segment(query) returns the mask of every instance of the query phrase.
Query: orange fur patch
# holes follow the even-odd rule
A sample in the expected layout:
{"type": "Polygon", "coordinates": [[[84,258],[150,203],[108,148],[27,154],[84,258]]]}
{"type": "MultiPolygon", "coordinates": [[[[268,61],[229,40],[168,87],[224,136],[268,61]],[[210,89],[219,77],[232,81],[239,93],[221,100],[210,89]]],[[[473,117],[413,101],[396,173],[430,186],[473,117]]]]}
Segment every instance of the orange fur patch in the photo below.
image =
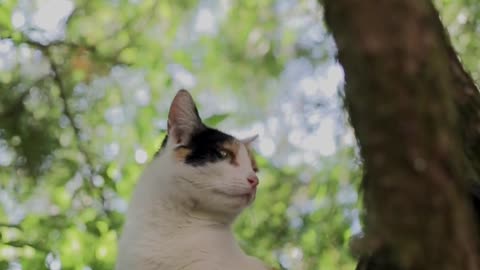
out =
{"type": "Polygon", "coordinates": [[[191,150],[187,148],[182,147],[177,149],[174,152],[175,157],[177,161],[184,161],[186,158],[191,152],[191,150]]]}
{"type": "Polygon", "coordinates": [[[253,151],[250,147],[249,145],[245,145],[247,150],[248,155],[251,161],[251,165],[254,171],[257,172],[258,172],[258,168],[254,155],[253,151]]]}
{"type": "MultiPolygon", "coordinates": [[[[233,140],[233,141],[226,142],[222,144],[222,148],[230,153],[231,157],[230,163],[233,165],[238,166],[239,164],[237,160],[238,152],[240,148],[241,142],[237,140],[233,140]]],[[[191,150],[187,148],[181,147],[174,150],[174,155],[176,160],[179,161],[184,161],[186,158],[191,152],[191,150]]],[[[251,162],[251,166],[256,173],[258,171],[258,167],[255,159],[253,151],[248,144],[244,144],[251,162]]]]}
{"type": "Polygon", "coordinates": [[[231,140],[233,141],[230,141],[223,143],[222,148],[230,153],[231,157],[231,159],[230,163],[236,166],[238,166],[239,165],[237,160],[236,157],[237,157],[240,146],[240,142],[236,140],[231,140]]]}

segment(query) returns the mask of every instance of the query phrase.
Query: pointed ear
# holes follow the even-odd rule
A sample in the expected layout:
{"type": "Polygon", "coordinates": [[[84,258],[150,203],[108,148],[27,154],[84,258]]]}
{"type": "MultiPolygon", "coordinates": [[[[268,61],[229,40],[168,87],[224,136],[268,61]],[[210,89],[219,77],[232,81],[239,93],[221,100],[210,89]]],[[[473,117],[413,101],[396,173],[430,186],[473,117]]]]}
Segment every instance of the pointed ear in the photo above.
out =
{"type": "Polygon", "coordinates": [[[198,113],[198,111],[192,97],[188,91],[182,89],[178,91],[171,104],[168,117],[168,133],[169,137],[173,139],[175,144],[187,144],[191,138],[192,135],[197,131],[204,128],[204,126],[198,113]]]}
{"type": "Polygon", "coordinates": [[[240,140],[242,143],[249,147],[250,147],[253,142],[258,138],[258,134],[255,135],[241,140],[240,140]]]}

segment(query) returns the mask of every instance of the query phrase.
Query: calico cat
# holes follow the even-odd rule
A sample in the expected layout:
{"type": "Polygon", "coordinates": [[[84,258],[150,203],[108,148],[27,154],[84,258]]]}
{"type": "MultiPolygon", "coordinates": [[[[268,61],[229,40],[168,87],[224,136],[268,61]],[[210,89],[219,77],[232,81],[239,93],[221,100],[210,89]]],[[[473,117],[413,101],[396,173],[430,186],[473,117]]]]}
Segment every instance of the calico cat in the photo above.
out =
{"type": "Polygon", "coordinates": [[[176,95],[171,105],[168,118],[168,132],[158,153],[146,168],[137,185],[127,213],[125,226],[120,241],[116,270],[269,270],[261,261],[244,254],[236,242],[230,228],[237,215],[254,201],[259,180],[256,175],[257,167],[251,151],[250,145],[256,137],[241,140],[203,124],[191,95],[185,90],[180,90],[176,95]]]}

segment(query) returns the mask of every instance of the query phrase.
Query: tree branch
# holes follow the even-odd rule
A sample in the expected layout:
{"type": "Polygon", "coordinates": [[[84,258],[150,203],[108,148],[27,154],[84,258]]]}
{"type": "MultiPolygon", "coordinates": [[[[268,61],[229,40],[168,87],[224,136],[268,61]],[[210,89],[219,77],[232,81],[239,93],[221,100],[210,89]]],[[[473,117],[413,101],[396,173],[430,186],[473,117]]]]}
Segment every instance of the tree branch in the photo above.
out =
{"type": "Polygon", "coordinates": [[[92,160],[88,152],[83,145],[81,137],[81,131],[79,127],[75,124],[74,114],[71,109],[69,104],[67,95],[65,85],[60,75],[59,70],[57,65],[53,59],[50,54],[47,54],[53,74],[53,78],[57,85],[59,89],[63,107],[64,114],[69,121],[74,132],[75,137],[78,143],[79,150],[85,158],[88,165],[92,168],[94,168],[92,160]]]}
{"type": "MultiPolygon", "coordinates": [[[[85,44],[81,43],[77,43],[69,41],[61,40],[54,41],[46,44],[33,40],[24,35],[20,40],[15,43],[20,44],[25,44],[42,52],[45,53],[53,48],[58,47],[67,47],[71,49],[81,49],[86,51],[91,54],[93,57],[101,62],[106,62],[117,65],[128,65],[128,64],[119,60],[118,56],[121,51],[112,53],[111,55],[104,55],[98,52],[97,45],[85,44]]],[[[0,38],[15,40],[11,35],[5,35],[0,38]]]]}
{"type": "MultiPolygon", "coordinates": [[[[93,181],[93,177],[92,177],[95,173],[95,168],[93,160],[91,157],[89,152],[86,148],[82,141],[81,135],[81,131],[80,127],[76,123],[74,114],[68,102],[68,97],[67,90],[60,73],[59,68],[55,61],[48,50],[46,52],[46,56],[49,60],[50,64],[53,74],[53,78],[60,92],[60,97],[62,101],[63,108],[63,112],[69,121],[73,131],[77,142],[77,146],[80,153],[84,156],[86,165],[89,169],[89,175],[86,176],[87,180],[87,188],[92,192],[96,190],[93,181]]],[[[108,214],[109,210],[105,208],[106,199],[101,190],[99,192],[99,196],[103,211],[108,214]]]]}
{"type": "Polygon", "coordinates": [[[458,131],[462,141],[464,151],[467,158],[465,162],[467,163],[465,168],[471,175],[471,181],[480,181],[480,96],[480,92],[473,79],[465,70],[451,43],[446,31],[445,31],[437,13],[437,18],[436,22],[439,33],[443,38],[443,44],[445,44],[445,49],[448,53],[450,61],[449,68],[453,76],[456,87],[452,89],[458,116],[458,131]]]}
{"type": "Polygon", "coordinates": [[[23,230],[20,224],[14,224],[4,223],[0,223],[0,227],[11,228],[15,228],[21,230],[23,230]]]}

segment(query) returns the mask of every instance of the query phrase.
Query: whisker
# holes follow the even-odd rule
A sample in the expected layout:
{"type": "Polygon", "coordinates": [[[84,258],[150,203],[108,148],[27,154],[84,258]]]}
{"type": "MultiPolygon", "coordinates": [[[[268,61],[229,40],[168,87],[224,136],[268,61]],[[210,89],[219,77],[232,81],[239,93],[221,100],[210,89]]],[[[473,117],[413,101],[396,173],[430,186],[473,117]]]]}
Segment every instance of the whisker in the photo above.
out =
{"type": "Polygon", "coordinates": [[[246,210],[246,212],[247,212],[250,219],[251,225],[255,227],[258,226],[257,218],[256,217],[255,212],[252,207],[248,207],[246,210]]]}

